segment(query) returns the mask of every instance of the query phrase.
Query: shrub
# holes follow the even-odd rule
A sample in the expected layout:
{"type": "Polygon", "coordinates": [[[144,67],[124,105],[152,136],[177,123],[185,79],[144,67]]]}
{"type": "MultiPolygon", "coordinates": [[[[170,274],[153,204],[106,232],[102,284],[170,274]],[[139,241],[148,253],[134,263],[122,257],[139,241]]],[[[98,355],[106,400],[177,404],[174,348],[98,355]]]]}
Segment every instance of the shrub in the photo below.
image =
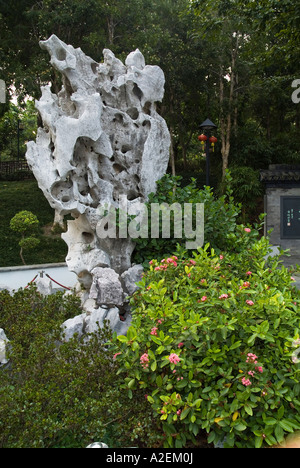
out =
{"type": "Polygon", "coordinates": [[[111,447],[132,445],[131,441],[141,444],[146,440],[151,442],[151,432],[155,433],[147,402],[143,397],[133,405],[121,388],[121,379],[116,378],[117,364],[104,345],[111,336],[110,329],[106,327],[89,336],[89,340],[81,341],[76,337],[68,342],[62,342],[61,325],[65,320],[81,313],[79,301],[73,295],[63,296],[61,292],[51,296],[43,297],[32,287],[27,290],[20,290],[12,297],[6,292],[0,293],[0,327],[4,329],[9,340],[9,365],[0,369],[0,448],[82,448],[94,441],[104,441],[111,447]]]}
{"type": "Polygon", "coordinates": [[[29,211],[25,210],[18,213],[11,219],[10,224],[10,228],[14,231],[20,234],[22,238],[19,242],[20,250],[20,256],[23,263],[25,266],[25,261],[23,255],[23,250],[34,249],[38,245],[40,241],[33,235],[37,233],[37,228],[39,224],[37,217],[29,211]]]}
{"type": "MultiPolygon", "coordinates": [[[[223,232],[234,233],[237,226],[237,218],[240,213],[241,205],[235,203],[231,193],[231,178],[229,173],[227,173],[226,180],[226,193],[222,196],[216,197],[211,188],[206,186],[200,191],[196,185],[196,179],[191,179],[191,183],[185,187],[181,187],[181,177],[173,177],[169,175],[165,176],[157,182],[157,189],[156,193],[150,194],[147,204],[149,215],[148,223],[151,228],[151,204],[155,203],[159,204],[166,203],[170,205],[177,203],[183,206],[184,203],[204,203],[204,243],[209,242],[212,248],[223,250],[228,248],[227,239],[223,232]]],[[[186,242],[186,238],[179,239],[173,237],[173,228],[171,225],[171,237],[166,239],[162,238],[156,239],[141,238],[135,239],[136,247],[132,257],[135,263],[144,263],[145,266],[152,258],[161,259],[171,251],[175,251],[177,244],[184,246],[186,242]]]]}
{"type": "Polygon", "coordinates": [[[286,435],[300,429],[300,402],[299,365],[294,357],[295,349],[293,345],[299,338],[299,292],[294,286],[289,271],[280,265],[278,257],[264,259],[270,248],[267,238],[257,239],[257,232],[239,225],[234,239],[234,233],[224,234],[225,240],[239,246],[231,253],[218,254],[207,245],[187,259],[186,252],[179,252],[160,261],[153,260],[140,285],[141,289],[132,297],[133,320],[126,337],[114,335],[110,351],[114,353],[130,397],[135,399],[135,391],[143,390],[164,435],[160,438],[165,447],[185,447],[190,443],[197,445],[197,438],[202,430],[206,431],[209,443],[223,442],[225,447],[262,447],[282,442],[286,435]]]}

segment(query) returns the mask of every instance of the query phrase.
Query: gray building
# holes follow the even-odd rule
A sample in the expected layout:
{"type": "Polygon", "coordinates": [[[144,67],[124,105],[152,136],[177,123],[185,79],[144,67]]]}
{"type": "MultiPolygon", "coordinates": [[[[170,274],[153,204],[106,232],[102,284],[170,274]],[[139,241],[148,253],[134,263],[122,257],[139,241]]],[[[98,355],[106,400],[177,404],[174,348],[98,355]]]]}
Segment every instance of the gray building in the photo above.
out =
{"type": "Polygon", "coordinates": [[[261,180],[265,185],[264,210],[266,214],[265,231],[265,236],[271,229],[270,242],[274,245],[279,246],[283,249],[290,249],[290,253],[299,256],[300,254],[300,166],[282,165],[270,165],[268,170],[260,170],[261,180]]]}

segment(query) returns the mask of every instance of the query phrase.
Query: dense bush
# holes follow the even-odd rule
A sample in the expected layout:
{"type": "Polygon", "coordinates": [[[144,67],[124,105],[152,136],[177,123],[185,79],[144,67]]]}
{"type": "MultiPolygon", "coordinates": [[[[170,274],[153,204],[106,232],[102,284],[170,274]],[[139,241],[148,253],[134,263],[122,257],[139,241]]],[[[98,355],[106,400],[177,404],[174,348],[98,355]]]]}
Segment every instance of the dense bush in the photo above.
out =
{"type": "Polygon", "coordinates": [[[300,429],[300,402],[299,365],[295,355],[295,343],[299,338],[299,311],[300,297],[288,270],[280,265],[277,257],[264,259],[270,249],[268,240],[263,237],[259,240],[256,231],[239,225],[235,233],[224,231],[224,243],[232,243],[231,252],[217,253],[207,245],[189,258],[181,251],[160,261],[151,261],[150,271],[145,274],[139,291],[132,297],[133,321],[127,336],[114,336],[110,346],[120,366],[119,373],[124,376],[124,386],[129,392],[129,396],[135,400],[135,392],[142,388],[163,432],[162,443],[167,447],[186,447],[188,443],[197,444],[197,438],[201,431],[206,431],[210,443],[224,442],[225,447],[259,447],[272,445],[282,441],[286,435],[300,429]]]}
{"type": "Polygon", "coordinates": [[[121,388],[121,380],[116,378],[117,365],[103,344],[111,337],[109,329],[105,328],[90,336],[90,340],[83,342],[75,338],[66,343],[61,341],[61,324],[67,319],[81,313],[78,300],[72,296],[64,297],[61,293],[43,298],[33,287],[28,290],[20,290],[12,297],[6,292],[0,293],[0,328],[4,329],[10,342],[9,365],[0,369],[0,448],[48,448],[85,447],[90,443],[98,440],[106,442],[110,447],[125,446],[152,442],[151,435],[157,431],[152,426],[152,417],[144,397],[139,399],[133,404],[121,388]]]}
{"type": "MultiPolygon", "coordinates": [[[[167,175],[157,182],[157,189],[156,193],[150,194],[147,204],[149,216],[148,225],[151,226],[151,204],[161,204],[165,203],[170,206],[174,203],[178,203],[183,207],[184,203],[194,204],[194,207],[198,203],[204,203],[204,243],[209,242],[213,248],[227,250],[230,246],[224,233],[235,232],[238,218],[242,206],[234,202],[231,190],[231,177],[228,172],[226,179],[226,193],[219,197],[214,194],[212,188],[206,186],[201,191],[197,188],[195,179],[191,179],[191,183],[182,188],[181,184],[181,177],[174,177],[167,175]]],[[[170,238],[148,239],[140,238],[136,239],[136,248],[133,255],[133,262],[140,263],[147,262],[153,258],[161,259],[170,252],[175,251],[177,244],[184,246],[187,240],[184,236],[180,239],[174,237],[173,228],[173,224],[171,227],[170,238]]],[[[171,213],[171,222],[174,221],[171,213]]]]}

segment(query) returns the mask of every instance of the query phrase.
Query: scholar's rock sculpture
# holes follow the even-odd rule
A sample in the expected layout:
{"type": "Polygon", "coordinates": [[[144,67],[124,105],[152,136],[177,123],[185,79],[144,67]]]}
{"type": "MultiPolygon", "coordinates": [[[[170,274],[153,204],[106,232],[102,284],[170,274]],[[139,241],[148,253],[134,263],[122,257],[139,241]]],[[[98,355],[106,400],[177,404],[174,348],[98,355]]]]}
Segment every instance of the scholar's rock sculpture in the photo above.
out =
{"type": "MultiPolygon", "coordinates": [[[[50,53],[52,66],[62,74],[62,88],[58,94],[52,93],[50,85],[42,87],[42,97],[36,104],[42,124],[38,130],[36,142],[29,142],[26,157],[42,191],[59,218],[71,213],[73,219],[68,222],[68,230],[62,236],[68,246],[67,264],[70,270],[76,273],[87,300],[94,299],[98,307],[110,300],[107,285],[109,278],[115,278],[111,286],[117,288],[111,298],[117,295],[119,308],[134,286],[130,284],[131,256],[134,249],[134,241],[129,237],[99,235],[101,225],[106,213],[102,208],[118,210],[121,196],[128,212],[137,213],[149,194],[156,190],[156,181],[165,174],[169,158],[170,137],[166,123],[156,110],[156,103],[162,100],[164,92],[164,74],[159,67],[146,65],[143,55],[137,50],[129,54],[124,64],[108,49],[103,50],[104,62],[99,64],[84,54],[80,48],[75,49],[54,35],[39,45],[50,53]]],[[[132,282],[136,281],[137,277],[135,269],[132,282]]]]}

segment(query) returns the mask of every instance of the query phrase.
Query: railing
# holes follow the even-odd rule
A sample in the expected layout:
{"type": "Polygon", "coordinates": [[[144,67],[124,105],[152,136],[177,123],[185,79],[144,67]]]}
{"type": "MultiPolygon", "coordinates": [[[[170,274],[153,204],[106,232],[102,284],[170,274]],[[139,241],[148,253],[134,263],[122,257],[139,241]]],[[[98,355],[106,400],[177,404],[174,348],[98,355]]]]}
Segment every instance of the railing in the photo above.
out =
{"type": "Polygon", "coordinates": [[[29,179],[33,177],[33,175],[29,167],[27,161],[23,160],[15,161],[6,161],[0,162],[0,179],[17,180],[29,179]]]}

